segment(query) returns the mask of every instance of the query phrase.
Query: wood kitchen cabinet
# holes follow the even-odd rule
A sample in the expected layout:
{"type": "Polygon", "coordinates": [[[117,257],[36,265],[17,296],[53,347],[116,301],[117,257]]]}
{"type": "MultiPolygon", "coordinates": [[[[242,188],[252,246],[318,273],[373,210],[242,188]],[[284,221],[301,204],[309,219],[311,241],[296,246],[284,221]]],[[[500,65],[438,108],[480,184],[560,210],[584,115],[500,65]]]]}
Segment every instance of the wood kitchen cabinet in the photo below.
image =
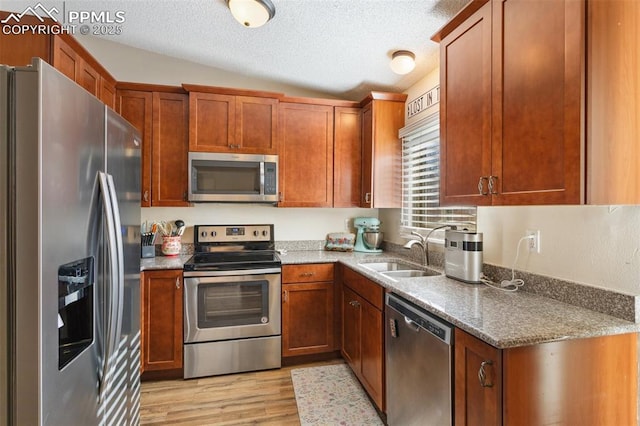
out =
{"type": "Polygon", "coordinates": [[[380,411],[385,411],[384,352],[384,292],[382,287],[347,267],[342,267],[341,271],[342,289],[342,338],[341,353],[365,389],[380,411]]]}
{"type": "Polygon", "coordinates": [[[580,203],[583,195],[581,115],[582,83],[584,74],[585,2],[568,0],[549,2],[538,2],[510,0],[473,1],[432,39],[441,43],[440,100],[441,136],[441,204],[486,205],[565,204],[580,203]],[[545,22],[545,31],[540,31],[539,22],[545,22]]]}
{"type": "Polygon", "coordinates": [[[455,329],[455,357],[454,416],[456,425],[532,425],[551,424],[600,425],[604,424],[619,425],[636,424],[637,408],[637,333],[560,341],[500,350],[459,329],[455,329]]]}
{"type": "Polygon", "coordinates": [[[189,93],[189,151],[249,153],[254,154],[277,154],[277,113],[280,94],[214,87],[191,85],[182,85],[189,93]]]}
{"type": "Polygon", "coordinates": [[[636,53],[640,51],[640,38],[637,31],[640,26],[640,3],[636,0],[595,0],[587,2],[587,100],[586,104],[587,170],[587,204],[640,204],[640,82],[638,78],[639,66],[636,53]]]}
{"type": "Polygon", "coordinates": [[[279,140],[279,186],[280,196],[279,207],[333,207],[333,165],[334,107],[329,104],[318,104],[312,99],[295,98],[295,102],[288,98],[283,98],[280,103],[278,112],[279,140]]]}
{"type": "Polygon", "coordinates": [[[336,351],[335,338],[336,331],[334,309],[334,268],[332,263],[322,264],[283,265],[282,273],[282,357],[326,353],[336,351]]]}
{"type": "Polygon", "coordinates": [[[404,126],[404,107],[407,94],[373,92],[361,102],[362,108],[362,185],[360,206],[367,208],[401,208],[401,156],[402,152],[400,140],[398,134],[400,128],[404,126]]]}
{"type": "Polygon", "coordinates": [[[143,207],[156,206],[188,206],[187,196],[188,184],[188,95],[179,87],[140,84],[136,83],[117,83],[117,111],[141,132],[142,141],[141,203],[143,207]]]}
{"type": "Polygon", "coordinates": [[[182,270],[148,270],[141,273],[141,347],[142,373],[146,372],[170,370],[181,370],[183,366],[183,285],[182,270]]]}
{"type": "MultiPolygon", "coordinates": [[[[77,83],[90,93],[98,98],[111,108],[115,110],[115,79],[74,37],[68,34],[51,35],[47,34],[36,34],[29,31],[22,34],[0,34],[0,63],[15,66],[22,66],[31,65],[33,57],[38,57],[53,66],[69,78],[77,83]]],[[[24,15],[21,19],[21,24],[43,25],[35,16],[24,15]]],[[[46,18],[44,25],[57,26],[58,24],[46,18]]],[[[0,20],[8,17],[8,12],[0,12],[0,20]]]]}
{"type": "Polygon", "coordinates": [[[362,151],[362,112],[360,107],[346,107],[342,106],[334,108],[334,174],[333,207],[360,207],[362,181],[361,177],[362,151]]]}

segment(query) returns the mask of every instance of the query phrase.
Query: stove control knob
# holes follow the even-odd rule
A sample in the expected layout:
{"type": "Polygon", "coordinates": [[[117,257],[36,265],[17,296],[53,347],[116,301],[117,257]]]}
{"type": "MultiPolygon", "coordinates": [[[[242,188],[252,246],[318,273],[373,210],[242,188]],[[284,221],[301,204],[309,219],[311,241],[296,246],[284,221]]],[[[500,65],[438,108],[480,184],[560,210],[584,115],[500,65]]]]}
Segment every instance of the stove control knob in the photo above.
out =
{"type": "Polygon", "coordinates": [[[211,231],[210,235],[212,236],[210,237],[215,237],[217,236],[217,232],[215,231],[211,231]]]}
{"type": "Polygon", "coordinates": [[[202,231],[200,235],[201,235],[201,237],[205,238],[207,237],[207,233],[206,231],[202,231]]]}
{"type": "Polygon", "coordinates": [[[262,233],[262,235],[266,237],[268,236],[268,232],[267,230],[263,230],[262,233]]]}
{"type": "Polygon", "coordinates": [[[253,233],[254,236],[257,237],[260,235],[259,232],[260,231],[255,230],[253,233]]]}

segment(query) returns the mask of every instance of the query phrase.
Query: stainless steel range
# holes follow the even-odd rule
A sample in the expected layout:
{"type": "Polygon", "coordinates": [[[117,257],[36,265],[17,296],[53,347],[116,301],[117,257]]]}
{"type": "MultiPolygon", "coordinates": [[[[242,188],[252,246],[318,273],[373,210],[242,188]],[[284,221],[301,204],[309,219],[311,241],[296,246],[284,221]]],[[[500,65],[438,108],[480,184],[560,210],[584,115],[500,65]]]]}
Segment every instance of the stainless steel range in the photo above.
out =
{"type": "Polygon", "coordinates": [[[276,368],[281,367],[281,263],[274,248],[274,225],[200,225],[194,227],[196,254],[184,265],[185,303],[184,332],[184,378],[189,378],[276,368]]]}

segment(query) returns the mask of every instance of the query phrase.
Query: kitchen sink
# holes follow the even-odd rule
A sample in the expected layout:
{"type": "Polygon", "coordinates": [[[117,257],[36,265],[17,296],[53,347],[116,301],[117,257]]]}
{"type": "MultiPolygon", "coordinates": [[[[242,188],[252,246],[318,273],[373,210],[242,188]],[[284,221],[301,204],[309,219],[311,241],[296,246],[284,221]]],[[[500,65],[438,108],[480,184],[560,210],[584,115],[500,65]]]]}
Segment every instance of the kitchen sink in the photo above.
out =
{"type": "Polygon", "coordinates": [[[392,280],[396,281],[401,278],[408,278],[432,276],[440,275],[440,273],[436,271],[422,268],[419,266],[401,262],[393,261],[386,262],[359,263],[359,265],[372,271],[380,274],[392,280]]]}
{"type": "Polygon", "coordinates": [[[429,270],[396,270],[394,271],[389,271],[381,272],[381,274],[391,279],[396,278],[405,278],[420,277],[440,275],[438,272],[429,270]]]}
{"type": "Polygon", "coordinates": [[[361,263],[359,265],[363,267],[371,270],[375,272],[402,271],[411,270],[418,270],[419,267],[409,264],[392,261],[388,262],[361,263]]]}

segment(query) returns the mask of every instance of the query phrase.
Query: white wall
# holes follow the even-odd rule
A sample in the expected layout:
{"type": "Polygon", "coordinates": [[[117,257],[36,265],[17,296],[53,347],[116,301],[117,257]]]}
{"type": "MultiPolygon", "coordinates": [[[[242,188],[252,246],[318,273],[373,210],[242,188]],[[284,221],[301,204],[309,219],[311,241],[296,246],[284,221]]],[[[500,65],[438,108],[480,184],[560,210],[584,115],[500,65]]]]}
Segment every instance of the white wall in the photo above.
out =
{"type": "Polygon", "coordinates": [[[89,36],[83,36],[76,39],[119,81],[169,85],[179,86],[184,83],[276,92],[291,96],[333,98],[335,96],[273,81],[255,79],[238,73],[232,73],[219,69],[158,54],[124,45],[111,41],[89,36]]]}
{"type": "Polygon", "coordinates": [[[323,240],[329,232],[345,232],[345,221],[348,221],[351,228],[353,218],[362,216],[371,217],[377,217],[377,209],[317,208],[279,208],[268,205],[248,204],[196,204],[192,207],[142,208],[142,221],[174,221],[178,219],[185,221],[187,227],[182,240],[185,243],[193,243],[193,225],[224,224],[244,224],[273,223],[275,231],[275,240],[280,241],[323,240]]]}
{"type": "Polygon", "coordinates": [[[510,267],[514,261],[517,243],[527,230],[541,230],[541,254],[529,253],[523,241],[517,268],[544,275],[636,295],[640,294],[640,206],[586,206],[533,206],[511,207],[478,207],[478,231],[483,232],[485,262],[510,267]]]}

